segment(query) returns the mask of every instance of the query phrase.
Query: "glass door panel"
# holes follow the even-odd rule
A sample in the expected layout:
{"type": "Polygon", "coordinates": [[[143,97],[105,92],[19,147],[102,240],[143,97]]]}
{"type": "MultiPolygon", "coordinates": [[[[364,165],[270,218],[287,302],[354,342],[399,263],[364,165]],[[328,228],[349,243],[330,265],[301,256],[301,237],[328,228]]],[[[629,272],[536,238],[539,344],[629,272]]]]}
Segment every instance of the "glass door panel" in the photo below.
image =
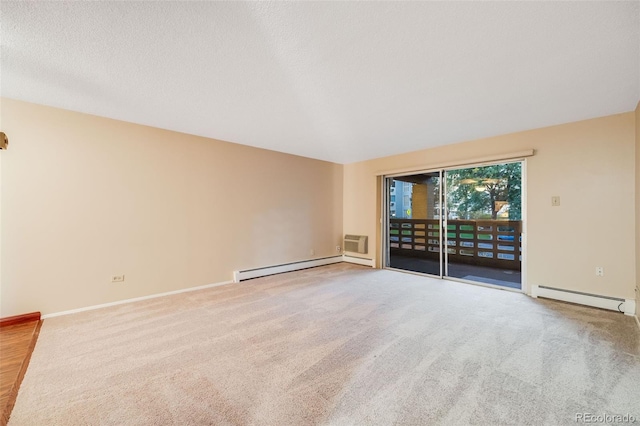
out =
{"type": "Polygon", "coordinates": [[[397,177],[388,178],[388,199],[389,203],[388,218],[388,245],[389,249],[387,266],[394,268],[440,276],[442,275],[442,264],[441,247],[442,243],[441,226],[441,171],[397,177]]]}
{"type": "Polygon", "coordinates": [[[447,233],[445,239],[446,250],[445,261],[445,276],[512,288],[521,288],[521,250],[522,214],[521,162],[513,162],[480,167],[465,168],[445,171],[446,201],[446,219],[447,233]]]}

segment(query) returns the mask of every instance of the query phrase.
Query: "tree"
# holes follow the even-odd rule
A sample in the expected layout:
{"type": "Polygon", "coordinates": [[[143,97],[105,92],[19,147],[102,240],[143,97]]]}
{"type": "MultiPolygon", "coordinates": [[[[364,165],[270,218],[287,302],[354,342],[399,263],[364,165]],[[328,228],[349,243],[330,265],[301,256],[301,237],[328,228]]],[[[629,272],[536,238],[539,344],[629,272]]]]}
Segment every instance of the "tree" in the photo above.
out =
{"type": "Polygon", "coordinates": [[[481,167],[452,170],[446,172],[446,181],[448,193],[448,209],[451,214],[457,214],[459,218],[470,219],[481,219],[486,218],[497,219],[498,212],[504,203],[495,203],[502,201],[507,204],[509,220],[521,220],[522,213],[521,206],[521,163],[517,162],[481,167]]]}

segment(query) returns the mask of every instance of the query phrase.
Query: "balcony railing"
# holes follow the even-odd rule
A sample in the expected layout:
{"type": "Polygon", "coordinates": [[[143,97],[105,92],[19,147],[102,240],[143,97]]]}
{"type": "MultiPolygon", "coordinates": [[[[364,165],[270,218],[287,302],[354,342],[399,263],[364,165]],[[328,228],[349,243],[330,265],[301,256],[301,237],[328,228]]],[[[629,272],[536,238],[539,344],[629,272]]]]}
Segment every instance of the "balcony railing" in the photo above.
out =
{"type": "MultiPolygon", "coordinates": [[[[521,237],[522,221],[488,220],[447,220],[447,255],[450,263],[461,263],[515,270],[521,270],[521,237]]],[[[389,240],[391,254],[438,260],[440,255],[440,223],[438,219],[394,219],[390,219],[389,240]]]]}

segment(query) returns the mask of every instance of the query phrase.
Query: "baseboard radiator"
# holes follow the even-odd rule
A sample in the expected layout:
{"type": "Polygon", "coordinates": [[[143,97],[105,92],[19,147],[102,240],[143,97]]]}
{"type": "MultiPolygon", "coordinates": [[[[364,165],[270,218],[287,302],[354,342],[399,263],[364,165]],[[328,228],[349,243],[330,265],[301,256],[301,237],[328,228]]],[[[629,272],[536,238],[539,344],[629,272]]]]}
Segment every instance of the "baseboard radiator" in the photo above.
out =
{"type": "Polygon", "coordinates": [[[369,267],[375,268],[375,260],[373,259],[348,255],[343,255],[343,261],[345,262],[362,265],[365,266],[371,266],[369,267]]]}
{"type": "Polygon", "coordinates": [[[375,267],[375,260],[345,255],[333,256],[319,259],[315,259],[284,264],[251,269],[235,271],[233,273],[233,282],[237,283],[241,281],[255,278],[304,269],[343,262],[358,264],[368,266],[375,267]]]}
{"type": "Polygon", "coordinates": [[[245,280],[287,272],[288,272],[320,266],[342,262],[342,256],[333,256],[331,257],[295,262],[284,264],[245,270],[235,271],[233,273],[234,282],[239,282],[245,280]]]}
{"type": "Polygon", "coordinates": [[[625,299],[586,293],[543,286],[538,286],[534,285],[532,288],[531,296],[558,300],[573,303],[621,312],[627,315],[635,315],[635,311],[636,303],[635,299],[625,299]]]}

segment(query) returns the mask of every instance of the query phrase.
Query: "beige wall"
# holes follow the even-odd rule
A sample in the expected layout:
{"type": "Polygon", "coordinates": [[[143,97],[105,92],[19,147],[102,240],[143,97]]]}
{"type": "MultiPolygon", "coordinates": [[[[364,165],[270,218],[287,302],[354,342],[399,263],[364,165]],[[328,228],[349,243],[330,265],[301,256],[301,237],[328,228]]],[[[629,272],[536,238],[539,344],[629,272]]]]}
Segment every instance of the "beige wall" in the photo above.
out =
{"type": "Polygon", "coordinates": [[[0,126],[10,139],[10,150],[0,153],[0,317],[38,310],[45,314],[162,292],[231,280],[231,271],[333,255],[343,232],[369,235],[370,258],[379,255],[379,172],[406,169],[422,170],[437,165],[534,148],[537,155],[528,159],[528,283],[633,299],[637,266],[640,277],[640,227],[636,227],[635,209],[640,212],[640,107],[634,112],[485,139],[342,166],[294,156],[11,100],[1,99],[0,126]],[[126,274],[123,284],[110,284],[110,275],[126,274]],[[561,207],[551,208],[550,196],[561,195],[561,207]],[[595,277],[594,266],[605,266],[605,277],[595,277]]]}
{"type": "Polygon", "coordinates": [[[344,233],[370,235],[370,248],[379,245],[378,187],[375,176],[380,172],[404,169],[422,170],[444,163],[455,162],[535,148],[536,154],[527,160],[527,187],[528,265],[527,280],[530,285],[543,285],[623,298],[634,298],[635,268],[635,175],[634,112],[490,138],[345,165],[344,174],[344,233]],[[554,194],[561,197],[561,207],[551,207],[551,198],[554,194]],[[604,266],[605,277],[595,277],[595,266],[604,266]]]}
{"type": "Polygon", "coordinates": [[[10,150],[2,152],[1,225],[1,317],[38,310],[45,314],[163,292],[231,280],[233,270],[251,268],[333,255],[342,235],[343,166],[335,164],[11,100],[3,99],[1,106],[2,129],[10,137],[10,150]],[[110,276],[124,273],[125,283],[111,284],[110,276]]]}
{"type": "Polygon", "coordinates": [[[636,257],[636,316],[640,317],[640,101],[635,109],[635,146],[636,150],[635,154],[636,176],[636,257]]]}

